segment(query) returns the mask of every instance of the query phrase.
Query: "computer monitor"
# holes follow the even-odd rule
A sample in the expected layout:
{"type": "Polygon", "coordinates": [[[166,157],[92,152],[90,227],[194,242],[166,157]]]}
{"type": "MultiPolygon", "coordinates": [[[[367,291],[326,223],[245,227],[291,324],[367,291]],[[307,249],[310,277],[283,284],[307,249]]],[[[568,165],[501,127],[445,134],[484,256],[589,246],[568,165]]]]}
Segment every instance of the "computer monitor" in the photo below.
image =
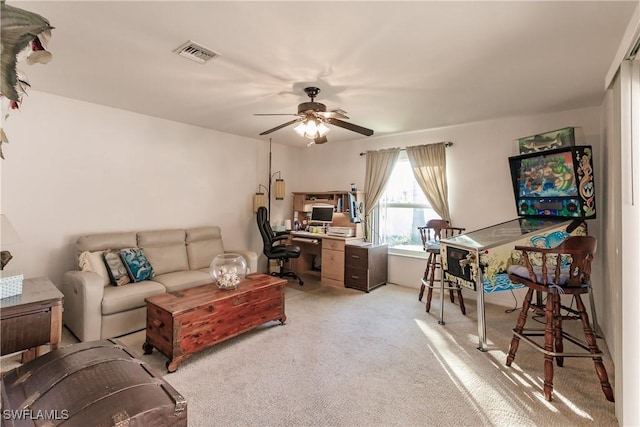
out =
{"type": "Polygon", "coordinates": [[[358,214],[359,214],[358,204],[356,200],[356,197],[351,193],[347,193],[348,197],[348,206],[350,217],[350,221],[353,223],[359,223],[362,221],[361,220],[358,214]]]}
{"type": "Polygon", "coordinates": [[[333,220],[333,214],[334,210],[333,206],[312,206],[311,221],[316,222],[331,223],[333,220]]]}

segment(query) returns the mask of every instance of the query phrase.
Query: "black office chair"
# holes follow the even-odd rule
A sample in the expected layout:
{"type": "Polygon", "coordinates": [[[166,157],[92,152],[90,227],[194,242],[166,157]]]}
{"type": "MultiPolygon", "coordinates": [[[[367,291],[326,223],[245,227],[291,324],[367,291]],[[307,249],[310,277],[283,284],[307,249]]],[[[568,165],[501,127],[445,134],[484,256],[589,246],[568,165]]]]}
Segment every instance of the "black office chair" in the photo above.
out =
{"type": "Polygon", "coordinates": [[[263,242],[263,252],[267,259],[277,259],[279,263],[279,271],[270,273],[272,276],[285,277],[291,277],[297,280],[301,286],[304,284],[303,280],[292,271],[284,269],[284,262],[290,259],[300,257],[300,246],[288,245],[283,242],[288,239],[288,235],[276,235],[272,230],[267,217],[267,209],[264,207],[259,207],[257,213],[257,223],[263,242]]]}

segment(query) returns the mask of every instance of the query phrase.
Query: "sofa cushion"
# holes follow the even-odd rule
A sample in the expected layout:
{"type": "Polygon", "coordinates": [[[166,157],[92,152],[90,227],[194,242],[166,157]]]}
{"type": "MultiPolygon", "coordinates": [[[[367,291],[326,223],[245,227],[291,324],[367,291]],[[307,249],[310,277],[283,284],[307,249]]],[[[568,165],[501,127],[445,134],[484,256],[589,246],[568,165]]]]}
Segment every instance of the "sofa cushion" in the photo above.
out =
{"type": "Polygon", "coordinates": [[[81,271],[95,272],[101,277],[104,285],[108,285],[111,283],[109,274],[108,274],[105,263],[103,257],[103,251],[97,251],[93,252],[85,251],[80,254],[79,261],[79,266],[81,271]]]}
{"type": "Polygon", "coordinates": [[[156,274],[163,274],[171,272],[189,270],[189,265],[187,259],[187,252],[184,244],[178,245],[160,247],[143,247],[143,249],[156,274]]]}
{"type": "Polygon", "coordinates": [[[224,253],[224,249],[221,234],[220,227],[216,226],[202,227],[186,230],[186,239],[189,268],[195,270],[208,267],[213,259],[218,255],[224,253]]]}
{"type": "Polygon", "coordinates": [[[103,315],[113,314],[146,306],[145,298],[155,295],[163,294],[167,291],[164,286],[159,283],[152,281],[143,281],[138,283],[119,287],[105,287],[104,292],[101,309],[103,315]]]}
{"type": "Polygon", "coordinates": [[[150,279],[154,276],[154,271],[142,248],[128,248],[120,250],[120,255],[130,278],[131,278],[133,282],[139,282],[150,279]]]}
{"type": "Polygon", "coordinates": [[[137,246],[136,232],[122,232],[120,233],[102,233],[82,236],[78,238],[76,245],[76,256],[85,251],[89,251],[91,252],[109,249],[117,249],[128,248],[137,246]]]}
{"type": "Polygon", "coordinates": [[[185,271],[168,273],[161,275],[156,275],[153,280],[158,282],[165,286],[167,292],[170,292],[205,284],[212,283],[212,280],[209,274],[198,271],[191,270],[189,271],[185,271]]]}
{"type": "Polygon", "coordinates": [[[171,272],[181,271],[189,269],[189,264],[187,258],[187,253],[185,245],[185,230],[181,229],[175,230],[166,230],[139,232],[137,235],[137,246],[143,249],[156,274],[159,275],[171,272]]]}
{"type": "Polygon", "coordinates": [[[118,250],[107,250],[103,252],[103,256],[107,271],[109,274],[112,283],[117,286],[121,286],[131,282],[126,268],[120,257],[120,254],[118,250]]]}

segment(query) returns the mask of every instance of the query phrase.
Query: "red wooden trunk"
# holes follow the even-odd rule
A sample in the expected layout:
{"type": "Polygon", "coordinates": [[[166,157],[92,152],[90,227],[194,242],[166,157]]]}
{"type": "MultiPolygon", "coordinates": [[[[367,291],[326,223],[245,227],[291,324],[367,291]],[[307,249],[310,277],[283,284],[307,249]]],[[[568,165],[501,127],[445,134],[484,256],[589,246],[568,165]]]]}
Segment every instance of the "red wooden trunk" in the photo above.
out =
{"type": "Polygon", "coordinates": [[[222,290],[213,284],[200,286],[147,298],[147,322],[146,341],[143,347],[146,353],[150,353],[154,347],[170,359],[167,365],[169,372],[175,371],[179,363],[196,352],[256,327],[268,321],[277,320],[284,324],[286,317],[284,310],[284,293],[286,280],[262,274],[253,274],[244,278],[236,290],[222,290]]]}
{"type": "Polygon", "coordinates": [[[103,340],[76,344],[62,349],[58,349],[37,358],[7,373],[2,380],[2,426],[45,426],[60,425],[65,427],[108,426],[160,426],[187,426],[187,404],[185,398],[163,379],[155,377],[146,365],[136,358],[124,347],[112,340],[103,340]]]}

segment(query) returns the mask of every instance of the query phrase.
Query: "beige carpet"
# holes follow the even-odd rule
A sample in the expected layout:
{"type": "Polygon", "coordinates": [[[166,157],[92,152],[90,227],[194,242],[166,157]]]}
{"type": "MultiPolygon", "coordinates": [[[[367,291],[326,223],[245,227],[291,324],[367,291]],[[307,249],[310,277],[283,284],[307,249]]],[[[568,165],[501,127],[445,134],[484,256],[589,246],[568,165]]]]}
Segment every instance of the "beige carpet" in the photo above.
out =
{"type": "MultiPolygon", "coordinates": [[[[332,288],[307,279],[303,288],[290,281],[286,291],[287,325],[271,322],[245,334],[214,346],[183,362],[175,373],[166,374],[166,358],[156,351],[149,355],[142,355],[143,331],[119,338],[142,360],[187,398],[189,426],[470,426],[485,425],[508,426],[617,426],[613,404],[605,400],[590,358],[566,358],[564,368],[555,368],[553,402],[546,402],[542,395],[543,355],[523,342],[512,367],[505,367],[506,354],[518,313],[506,313],[503,307],[487,305],[489,352],[478,352],[475,300],[466,300],[468,315],[462,316],[457,306],[445,301],[445,326],[438,325],[438,295],[430,314],[424,313],[424,305],[417,300],[417,290],[393,285],[382,286],[368,294],[356,290],[332,288]]],[[[581,334],[578,322],[568,321],[564,326],[576,336],[581,334]]],[[[613,366],[607,353],[605,363],[613,387],[613,366]]],[[[65,330],[62,344],[71,345],[75,339],[65,330]]],[[[10,368],[10,360],[4,358],[2,370],[10,368]]],[[[574,346],[566,342],[565,351],[574,346]]]]}
{"type": "MultiPolygon", "coordinates": [[[[480,425],[525,426],[618,425],[614,412],[614,404],[607,401],[602,393],[591,358],[566,358],[564,367],[554,369],[554,402],[546,402],[542,395],[543,355],[522,342],[513,366],[505,367],[506,354],[518,313],[506,313],[503,307],[487,305],[489,352],[477,351],[476,301],[466,301],[468,316],[462,316],[456,305],[445,302],[445,326],[437,325],[438,303],[429,315],[417,298],[417,290],[393,285],[382,286],[368,294],[356,290],[332,288],[307,280],[303,288],[291,282],[286,291],[287,324],[281,327],[276,321],[206,350],[183,362],[175,373],[165,374],[166,358],[160,354],[142,355],[143,331],[120,339],[139,354],[140,358],[162,374],[188,401],[189,426],[473,426],[480,425]]],[[[578,322],[568,321],[565,326],[579,336],[578,322]]],[[[613,367],[607,354],[605,362],[613,387],[613,367]]],[[[565,351],[574,346],[567,342],[565,351]]]]}

